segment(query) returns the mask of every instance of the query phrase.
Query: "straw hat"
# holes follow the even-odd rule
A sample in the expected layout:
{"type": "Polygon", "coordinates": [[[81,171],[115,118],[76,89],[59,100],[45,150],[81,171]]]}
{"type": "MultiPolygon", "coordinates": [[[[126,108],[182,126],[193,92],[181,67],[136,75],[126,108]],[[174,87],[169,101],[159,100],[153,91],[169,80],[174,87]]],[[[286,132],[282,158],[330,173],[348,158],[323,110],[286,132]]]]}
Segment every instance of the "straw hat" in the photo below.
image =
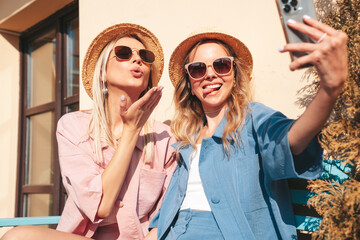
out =
{"type": "Polygon", "coordinates": [[[173,52],[170,59],[169,66],[169,73],[173,86],[176,86],[177,84],[182,78],[186,73],[184,66],[185,57],[193,46],[200,41],[210,39],[214,39],[219,40],[229,45],[234,51],[237,57],[242,60],[242,61],[247,68],[246,70],[250,76],[252,71],[253,65],[252,55],[246,45],[236,38],[232,36],[219,31],[220,30],[208,29],[203,29],[195,33],[191,33],[190,36],[180,43],[173,52]]]}
{"type": "Polygon", "coordinates": [[[121,23],[107,28],[100,33],[92,42],[89,47],[87,51],[83,62],[82,73],[82,79],[84,87],[88,95],[92,98],[92,86],[93,78],[96,62],[101,52],[108,43],[114,38],[134,34],[139,37],[146,49],[151,50],[155,55],[155,61],[151,65],[151,70],[152,82],[153,86],[157,86],[157,84],[161,77],[164,65],[164,57],[162,48],[160,43],[156,36],[151,32],[147,29],[139,25],[128,23],[121,23]]]}

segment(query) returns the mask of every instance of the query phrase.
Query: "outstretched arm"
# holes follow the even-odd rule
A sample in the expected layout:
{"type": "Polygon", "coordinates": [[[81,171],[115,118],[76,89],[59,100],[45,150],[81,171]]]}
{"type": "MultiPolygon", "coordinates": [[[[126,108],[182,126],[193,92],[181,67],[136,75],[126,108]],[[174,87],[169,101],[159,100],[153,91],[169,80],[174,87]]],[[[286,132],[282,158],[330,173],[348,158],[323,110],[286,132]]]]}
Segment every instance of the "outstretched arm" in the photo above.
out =
{"type": "Polygon", "coordinates": [[[326,122],[333,108],[337,98],[342,90],[344,83],[348,76],[347,37],[345,33],[336,30],[327,25],[306,16],[304,18],[305,24],[297,22],[288,22],[288,25],[292,28],[306,34],[315,40],[323,39],[319,42],[315,43],[305,43],[289,44],[285,45],[281,52],[307,52],[310,54],[297,59],[290,64],[290,69],[294,71],[304,64],[311,63],[316,67],[320,81],[320,86],[315,96],[303,114],[296,121],[291,128],[288,135],[290,147],[293,154],[300,154],[307,146],[316,134],[318,134],[326,122]]]}
{"type": "Polygon", "coordinates": [[[101,201],[98,210],[97,216],[101,218],[106,218],[110,213],[113,207],[117,197],[121,189],[127,173],[135,146],[140,132],[143,126],[158,103],[162,94],[162,87],[153,88],[147,92],[144,96],[130,106],[129,109],[126,109],[126,100],[122,102],[121,111],[121,115],[123,122],[123,129],[122,134],[115,152],[110,162],[101,176],[103,193],[101,201]]]}

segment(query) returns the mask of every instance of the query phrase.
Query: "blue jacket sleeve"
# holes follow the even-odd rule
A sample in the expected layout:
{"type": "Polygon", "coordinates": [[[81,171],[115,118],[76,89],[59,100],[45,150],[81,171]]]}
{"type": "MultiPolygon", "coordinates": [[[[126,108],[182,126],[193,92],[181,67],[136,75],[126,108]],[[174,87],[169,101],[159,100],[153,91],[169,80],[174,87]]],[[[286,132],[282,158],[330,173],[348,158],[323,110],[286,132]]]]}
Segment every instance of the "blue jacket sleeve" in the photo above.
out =
{"type": "Polygon", "coordinates": [[[288,139],[288,133],[295,120],[286,118],[283,114],[259,103],[252,103],[252,117],[254,129],[257,138],[259,149],[266,178],[271,181],[289,178],[298,178],[313,179],[319,176],[322,170],[322,150],[317,140],[317,135],[312,141],[306,149],[300,154],[295,156],[291,152],[288,139]]]}

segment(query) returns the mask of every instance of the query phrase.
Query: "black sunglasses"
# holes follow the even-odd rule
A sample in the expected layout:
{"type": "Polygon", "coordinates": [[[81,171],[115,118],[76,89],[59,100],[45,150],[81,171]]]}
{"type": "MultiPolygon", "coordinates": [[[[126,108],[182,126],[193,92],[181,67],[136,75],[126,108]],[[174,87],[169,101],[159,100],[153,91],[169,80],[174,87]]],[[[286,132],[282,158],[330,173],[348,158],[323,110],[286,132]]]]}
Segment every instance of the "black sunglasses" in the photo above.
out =
{"type": "Polygon", "coordinates": [[[145,49],[131,49],[130,47],[124,46],[116,46],[114,49],[115,55],[118,59],[123,60],[128,60],[132,57],[133,53],[133,51],[137,51],[138,54],[142,60],[143,61],[150,64],[154,62],[155,60],[155,56],[153,52],[149,50],[145,49]]]}
{"type": "Polygon", "coordinates": [[[212,66],[213,70],[219,75],[225,75],[229,73],[232,69],[234,57],[222,57],[222,58],[215,59],[211,65],[207,65],[206,63],[202,62],[195,62],[189,63],[185,65],[185,68],[192,79],[193,78],[194,80],[198,80],[204,77],[206,74],[208,66],[212,66]]]}

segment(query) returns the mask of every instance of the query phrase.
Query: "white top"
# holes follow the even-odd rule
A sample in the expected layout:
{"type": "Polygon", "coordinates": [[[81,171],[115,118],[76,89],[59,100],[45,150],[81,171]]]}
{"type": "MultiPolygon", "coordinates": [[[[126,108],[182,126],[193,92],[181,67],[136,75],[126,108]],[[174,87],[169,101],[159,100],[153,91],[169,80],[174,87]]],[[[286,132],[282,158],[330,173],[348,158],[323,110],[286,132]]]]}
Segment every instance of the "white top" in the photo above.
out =
{"type": "Polygon", "coordinates": [[[187,209],[189,208],[195,210],[212,211],[206,197],[200,176],[199,169],[199,161],[201,146],[201,144],[197,144],[197,148],[198,150],[191,155],[189,175],[187,187],[186,194],[181,206],[180,210],[187,209]]]}

